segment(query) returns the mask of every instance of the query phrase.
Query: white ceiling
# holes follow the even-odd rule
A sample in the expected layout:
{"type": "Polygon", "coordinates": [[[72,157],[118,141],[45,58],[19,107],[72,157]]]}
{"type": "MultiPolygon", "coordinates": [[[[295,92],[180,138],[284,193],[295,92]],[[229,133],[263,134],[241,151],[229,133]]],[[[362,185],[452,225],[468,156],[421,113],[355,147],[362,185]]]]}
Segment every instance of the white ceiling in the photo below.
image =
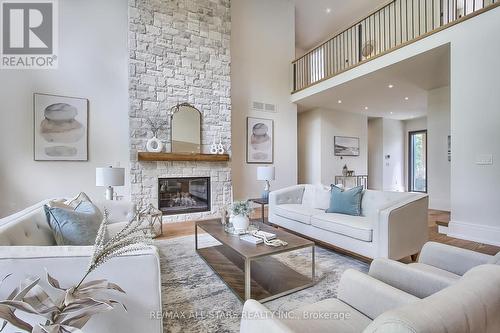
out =
{"type": "Polygon", "coordinates": [[[300,112],[316,108],[336,109],[340,111],[366,114],[370,117],[383,117],[402,120],[425,116],[427,112],[427,96],[429,90],[449,85],[450,79],[450,50],[448,44],[387,67],[301,100],[298,104],[300,112]],[[343,101],[340,105],[337,100],[343,101]],[[391,84],[394,88],[388,88],[391,84]]]}
{"type": "Polygon", "coordinates": [[[296,46],[300,49],[306,51],[312,48],[336,34],[347,28],[377,9],[391,1],[389,0],[291,0],[295,3],[296,9],[296,46]],[[331,9],[330,13],[327,13],[327,8],[331,9]]]}

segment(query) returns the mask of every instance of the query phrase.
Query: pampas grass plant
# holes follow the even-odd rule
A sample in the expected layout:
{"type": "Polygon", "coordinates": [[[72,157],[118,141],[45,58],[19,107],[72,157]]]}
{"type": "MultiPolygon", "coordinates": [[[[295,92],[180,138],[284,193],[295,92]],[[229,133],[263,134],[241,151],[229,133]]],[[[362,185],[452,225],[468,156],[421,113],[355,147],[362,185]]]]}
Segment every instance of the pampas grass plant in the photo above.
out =
{"type": "Polygon", "coordinates": [[[145,249],[152,244],[152,237],[151,228],[142,226],[142,222],[139,217],[139,213],[130,221],[126,224],[124,228],[111,238],[107,240],[107,231],[109,223],[109,213],[105,208],[103,221],[98,231],[93,252],[88,269],[81,281],[77,284],[76,288],[78,288],[88,275],[110,259],[132,252],[139,251],[145,249]]]}

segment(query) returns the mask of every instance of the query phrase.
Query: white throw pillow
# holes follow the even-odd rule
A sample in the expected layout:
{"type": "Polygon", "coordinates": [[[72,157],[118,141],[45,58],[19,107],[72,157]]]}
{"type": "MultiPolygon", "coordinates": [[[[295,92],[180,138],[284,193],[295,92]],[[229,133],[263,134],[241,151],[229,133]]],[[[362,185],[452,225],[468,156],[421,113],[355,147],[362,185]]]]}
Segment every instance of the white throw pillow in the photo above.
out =
{"type": "Polygon", "coordinates": [[[306,184],[305,186],[304,184],[304,191],[301,204],[307,207],[312,207],[314,206],[315,188],[313,185],[306,184]]]}
{"type": "Polygon", "coordinates": [[[56,199],[52,200],[47,203],[47,206],[51,208],[73,209],[74,209],[78,207],[82,202],[92,202],[91,200],[86,193],[82,192],[75,197],[71,199],[65,200],[67,199],[56,199]]]}
{"type": "Polygon", "coordinates": [[[313,208],[315,208],[325,210],[329,208],[331,194],[331,190],[330,188],[323,185],[316,186],[314,199],[313,206],[313,208]]]}

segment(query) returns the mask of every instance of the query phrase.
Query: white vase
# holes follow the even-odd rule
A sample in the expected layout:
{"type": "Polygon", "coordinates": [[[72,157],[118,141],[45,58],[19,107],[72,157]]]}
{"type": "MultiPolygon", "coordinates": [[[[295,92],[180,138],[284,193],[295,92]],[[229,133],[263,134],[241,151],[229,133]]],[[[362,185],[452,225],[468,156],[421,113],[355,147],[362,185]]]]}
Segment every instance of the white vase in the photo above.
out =
{"type": "Polygon", "coordinates": [[[147,141],[146,147],[148,152],[153,152],[158,153],[162,151],[164,146],[162,141],[158,139],[155,136],[147,141]]]}
{"type": "Polygon", "coordinates": [[[233,227],[236,231],[245,231],[248,229],[249,225],[249,219],[247,216],[243,215],[237,215],[235,216],[231,216],[230,219],[230,223],[232,223],[233,227]]]}

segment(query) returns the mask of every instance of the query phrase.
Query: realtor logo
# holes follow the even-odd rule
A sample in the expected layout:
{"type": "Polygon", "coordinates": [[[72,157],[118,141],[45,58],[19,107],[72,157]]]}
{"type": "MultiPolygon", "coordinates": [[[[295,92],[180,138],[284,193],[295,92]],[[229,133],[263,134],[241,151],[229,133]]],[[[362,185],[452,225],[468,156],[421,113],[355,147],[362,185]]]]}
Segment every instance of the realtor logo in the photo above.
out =
{"type": "Polygon", "coordinates": [[[0,0],[1,34],[1,68],[22,69],[46,69],[57,68],[57,0],[31,0],[26,1],[16,0],[0,0]]]}

